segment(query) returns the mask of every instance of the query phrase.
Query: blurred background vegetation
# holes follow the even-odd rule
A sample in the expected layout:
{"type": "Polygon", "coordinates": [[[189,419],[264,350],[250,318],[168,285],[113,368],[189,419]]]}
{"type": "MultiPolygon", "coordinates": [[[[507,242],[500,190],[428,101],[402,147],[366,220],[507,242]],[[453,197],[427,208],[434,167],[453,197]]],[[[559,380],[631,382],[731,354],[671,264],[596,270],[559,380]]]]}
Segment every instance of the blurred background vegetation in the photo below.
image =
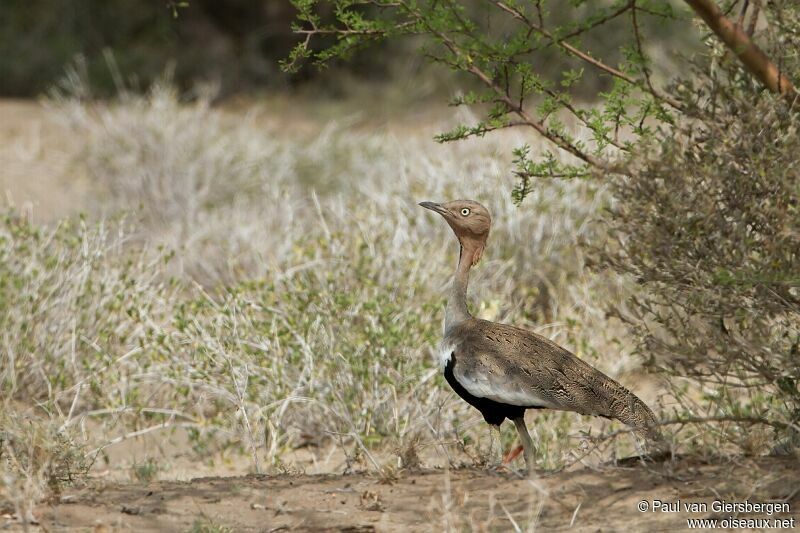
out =
{"type": "MultiPolygon", "coordinates": [[[[0,20],[0,96],[23,97],[41,95],[64,75],[64,67],[80,56],[85,61],[88,79],[96,96],[112,96],[117,92],[120,79],[129,87],[147,88],[168,69],[174,70],[174,81],[181,90],[189,90],[199,83],[217,83],[220,96],[267,91],[303,90],[319,96],[344,97],[360,88],[364,82],[390,82],[402,84],[402,91],[412,97],[453,92],[452,76],[440,69],[432,71],[420,51],[421,39],[410,37],[386,41],[358,51],[346,61],[334,61],[325,69],[304,69],[291,75],[280,70],[279,63],[302,38],[291,31],[298,11],[285,0],[193,0],[185,6],[163,0],[140,2],[133,0],[65,0],[53,3],[45,0],[6,0],[0,20]]],[[[621,58],[621,47],[630,36],[626,20],[619,20],[583,37],[583,44],[615,65],[621,58]]],[[[654,50],[690,49],[695,40],[685,38],[692,30],[688,17],[671,24],[643,22],[654,50]]],[[[501,37],[507,29],[485,2],[472,0],[462,3],[472,19],[478,22],[489,34],[501,37]]],[[[573,66],[568,58],[549,48],[538,55],[544,74],[557,74],[573,66]]],[[[551,15],[557,25],[586,15],[598,7],[584,3],[565,10],[553,10],[551,15]]],[[[587,76],[577,94],[591,95],[610,86],[609,77],[587,76]]],[[[658,68],[665,72],[670,66],[666,54],[659,52],[658,68]]],[[[314,49],[323,50],[335,41],[322,38],[313,43],[314,49]]],[[[320,4],[322,19],[334,18],[329,4],[320,4]]],[[[463,90],[466,78],[459,80],[463,90]]]]}
{"type": "MultiPolygon", "coordinates": [[[[206,81],[218,82],[223,94],[267,88],[280,89],[311,83],[327,87],[327,91],[337,91],[330,73],[309,70],[291,77],[281,71],[278,64],[298,40],[290,28],[296,14],[289,1],[197,0],[183,8],[165,1],[141,2],[133,0],[67,0],[55,3],[44,0],[8,0],[3,7],[4,15],[0,20],[0,94],[6,96],[31,96],[45,91],[63,75],[64,67],[78,56],[84,57],[93,89],[102,95],[114,95],[117,87],[107,59],[112,57],[127,83],[134,79],[140,87],[147,87],[169,67],[174,69],[174,78],[181,88],[190,89],[194,83],[206,81]]],[[[398,61],[385,62],[385,54],[398,55],[404,45],[375,48],[352,62],[335,67],[339,78],[350,75],[370,80],[387,78],[398,61]]]]}

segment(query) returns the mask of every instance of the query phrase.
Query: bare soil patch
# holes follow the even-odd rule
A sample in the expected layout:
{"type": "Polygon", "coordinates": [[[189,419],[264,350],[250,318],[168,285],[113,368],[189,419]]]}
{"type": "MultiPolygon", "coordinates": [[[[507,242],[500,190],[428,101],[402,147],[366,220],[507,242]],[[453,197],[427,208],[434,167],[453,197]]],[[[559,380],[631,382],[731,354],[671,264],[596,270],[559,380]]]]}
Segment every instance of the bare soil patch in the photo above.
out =
{"type": "Polygon", "coordinates": [[[533,526],[547,530],[608,531],[667,531],[687,529],[686,518],[724,518],[728,516],[772,518],[763,514],[703,513],[638,511],[638,502],[658,500],[683,503],[723,500],[730,502],[788,502],[791,517],[800,509],[800,469],[796,458],[759,457],[729,459],[709,462],[684,458],[658,464],[615,465],[542,475],[533,482],[511,474],[478,469],[432,470],[400,473],[395,479],[382,479],[366,474],[336,475],[253,475],[223,478],[199,478],[186,482],[159,481],[146,484],[108,484],[97,480],[62,494],[60,500],[40,505],[35,514],[45,531],[71,531],[75,530],[188,531],[203,525],[225,531],[380,531],[483,530],[524,530],[533,526]]]}

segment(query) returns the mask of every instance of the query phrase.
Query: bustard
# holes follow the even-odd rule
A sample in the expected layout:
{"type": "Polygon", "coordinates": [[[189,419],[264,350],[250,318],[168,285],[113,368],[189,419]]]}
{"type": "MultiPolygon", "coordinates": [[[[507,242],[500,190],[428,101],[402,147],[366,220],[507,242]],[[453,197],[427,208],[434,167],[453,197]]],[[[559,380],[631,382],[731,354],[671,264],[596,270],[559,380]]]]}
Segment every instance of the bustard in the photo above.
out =
{"type": "Polygon", "coordinates": [[[534,473],[534,445],[523,420],[526,409],[555,409],[616,419],[632,427],[643,437],[663,443],[654,414],[643,401],[617,382],[545,337],[516,327],[475,318],[469,312],[466,299],[470,268],[481,259],[490,230],[491,218],[487,209],[475,201],[457,200],[445,203],[423,202],[418,205],[440,214],[454,231],[460,246],[459,260],[446,306],[444,339],[441,345],[440,360],[447,382],[460,397],[480,411],[486,422],[497,430],[506,418],[514,423],[520,438],[529,475],[534,473]]]}

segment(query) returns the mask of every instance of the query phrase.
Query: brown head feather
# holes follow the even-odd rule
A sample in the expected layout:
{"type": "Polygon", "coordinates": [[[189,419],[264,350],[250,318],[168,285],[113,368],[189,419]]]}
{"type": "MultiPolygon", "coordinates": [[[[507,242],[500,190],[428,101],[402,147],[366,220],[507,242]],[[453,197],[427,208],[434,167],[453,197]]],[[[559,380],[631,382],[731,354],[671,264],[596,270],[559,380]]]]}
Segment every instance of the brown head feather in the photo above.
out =
{"type": "Polygon", "coordinates": [[[491,217],[487,209],[479,203],[471,200],[457,200],[443,203],[424,202],[420,203],[421,206],[434,211],[442,215],[453,230],[461,245],[465,254],[471,254],[471,262],[474,266],[482,257],[491,227],[491,217]]]}

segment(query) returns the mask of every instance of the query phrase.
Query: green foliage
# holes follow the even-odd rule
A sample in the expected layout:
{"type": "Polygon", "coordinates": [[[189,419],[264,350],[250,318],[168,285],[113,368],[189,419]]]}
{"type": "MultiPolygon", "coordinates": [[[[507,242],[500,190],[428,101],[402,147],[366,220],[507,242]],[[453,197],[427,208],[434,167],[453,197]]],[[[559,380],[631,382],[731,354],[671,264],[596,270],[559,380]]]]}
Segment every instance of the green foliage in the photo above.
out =
{"type": "Polygon", "coordinates": [[[518,126],[529,127],[553,143],[559,153],[549,150],[533,158],[524,146],[515,152],[519,182],[512,195],[519,203],[531,192],[530,179],[541,177],[584,177],[590,167],[619,172],[622,158],[630,154],[637,140],[651,137],[655,124],[670,123],[676,102],[653,83],[653,70],[644,39],[670,29],[680,16],[667,1],[572,2],[569,7],[551,2],[488,2],[479,7],[459,2],[416,2],[398,1],[359,2],[333,0],[329,2],[303,1],[293,3],[300,13],[294,30],[307,36],[296,47],[283,67],[294,71],[306,60],[322,66],[374,41],[416,35],[425,37],[424,53],[434,62],[475,79],[482,88],[454,100],[453,104],[473,106],[485,117],[472,125],[461,125],[436,137],[440,143],[484,135],[490,131],[518,126]],[[335,36],[336,42],[317,51],[310,47],[313,39],[335,36]],[[585,109],[576,102],[576,96],[600,100],[595,109],[585,109]],[[319,14],[327,5],[336,15],[334,21],[325,23],[319,14]],[[586,91],[586,79],[602,81],[586,91]],[[629,17],[630,25],[621,21],[629,17]]]}
{"type": "Polygon", "coordinates": [[[169,292],[168,284],[141,284],[143,273],[165,259],[160,257],[146,261],[140,256],[128,255],[112,237],[105,225],[87,225],[84,219],[65,221],[53,228],[40,227],[12,211],[3,213],[0,228],[0,326],[7,336],[4,345],[7,363],[0,372],[0,389],[5,400],[25,399],[42,403],[41,407],[47,410],[67,409],[73,397],[63,393],[55,395],[54,391],[74,391],[84,383],[84,377],[117,364],[129,345],[139,343],[145,332],[139,329],[139,319],[156,314],[152,291],[169,292]],[[76,357],[85,352],[91,353],[93,357],[76,357]]]}
{"type": "Polygon", "coordinates": [[[135,479],[140,482],[148,483],[156,478],[162,469],[156,460],[152,458],[148,458],[141,462],[135,462],[132,468],[132,472],[135,479]]]}
{"type": "MultiPolygon", "coordinates": [[[[649,158],[636,175],[624,180],[612,180],[614,196],[619,200],[608,221],[619,234],[610,262],[617,270],[631,274],[642,283],[643,293],[633,302],[640,315],[635,328],[642,340],[644,352],[655,366],[673,375],[690,377],[702,383],[735,391],[711,398],[705,414],[752,418],[784,430],[800,422],[800,395],[796,386],[800,364],[800,242],[797,231],[800,216],[797,201],[800,179],[796,161],[800,148],[796,132],[799,116],[780,100],[744,92],[717,100],[716,109],[702,108],[702,118],[676,136],[662,137],[657,148],[658,157],[649,158]]],[[[717,91],[710,85],[692,88],[696,91],[717,91]]]]}
{"type": "Polygon", "coordinates": [[[533,192],[535,184],[534,178],[576,178],[589,176],[590,170],[586,165],[576,165],[563,163],[548,149],[540,159],[534,161],[529,158],[530,148],[527,144],[513,151],[514,158],[513,163],[517,169],[515,174],[519,177],[519,181],[512,191],[512,198],[516,204],[521,204],[523,200],[533,192]]]}

